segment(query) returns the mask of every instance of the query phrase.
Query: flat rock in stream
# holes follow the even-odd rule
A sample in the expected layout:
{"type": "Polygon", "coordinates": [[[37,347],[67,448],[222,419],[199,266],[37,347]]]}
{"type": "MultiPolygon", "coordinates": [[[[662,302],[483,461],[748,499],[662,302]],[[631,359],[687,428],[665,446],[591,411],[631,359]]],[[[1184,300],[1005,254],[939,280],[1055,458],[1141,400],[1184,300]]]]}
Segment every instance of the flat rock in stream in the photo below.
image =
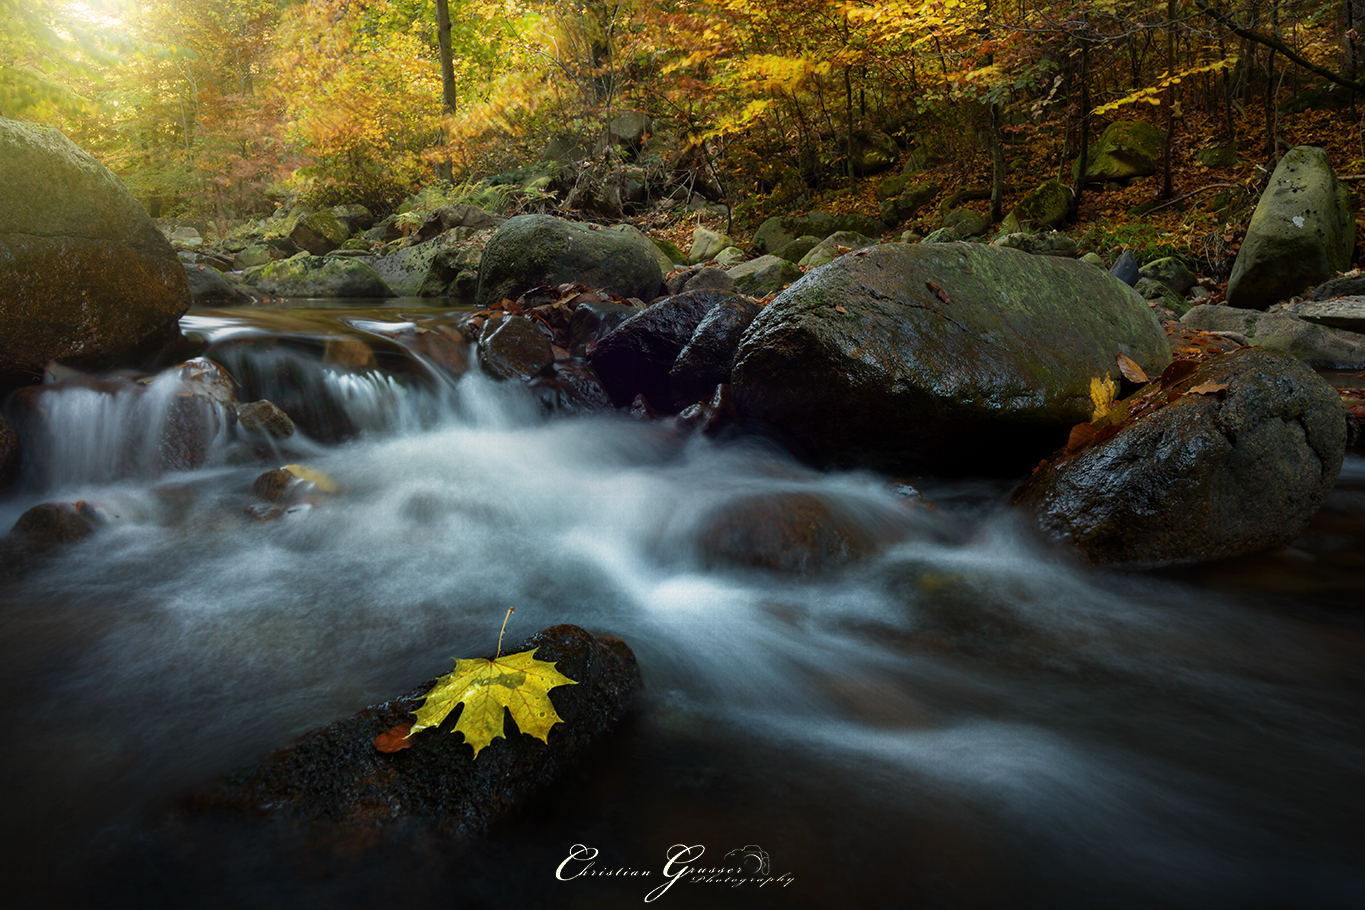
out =
{"type": "Polygon", "coordinates": [[[1365,297],[1344,297],[1320,301],[1304,302],[1293,306],[1292,313],[1305,321],[1358,333],[1365,333],[1365,297]]]}
{"type": "Polygon", "coordinates": [[[621,721],[641,680],[631,648],[617,638],[595,636],[574,625],[560,625],[543,630],[505,653],[536,650],[536,659],[554,662],[559,671],[578,683],[550,689],[549,697],[563,723],[553,725],[547,743],[518,731],[509,718],[506,739],[496,739],[474,759],[472,750],[453,729],[461,709],[456,709],[439,728],[425,730],[412,738],[410,747],[387,753],[376,750],[375,737],[409,722],[436,680],[429,680],[404,695],[304,735],[300,741],[269,756],[254,770],[223,777],[215,787],[180,801],[176,815],[185,818],[211,813],[270,817],[307,824],[326,842],[364,846],[384,832],[416,827],[461,841],[477,837],[570,771],[621,721]]]}

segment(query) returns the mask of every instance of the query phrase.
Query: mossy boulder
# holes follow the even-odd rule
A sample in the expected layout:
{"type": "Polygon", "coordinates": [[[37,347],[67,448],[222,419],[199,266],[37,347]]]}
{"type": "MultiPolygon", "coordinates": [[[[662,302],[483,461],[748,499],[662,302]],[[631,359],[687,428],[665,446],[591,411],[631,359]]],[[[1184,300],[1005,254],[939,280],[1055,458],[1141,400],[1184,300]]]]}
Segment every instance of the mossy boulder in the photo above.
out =
{"type": "MultiPolygon", "coordinates": [[[[1167,133],[1143,121],[1116,121],[1108,126],[1098,141],[1090,145],[1086,157],[1085,182],[1110,181],[1150,175],[1157,172],[1167,133]]],[[[1073,167],[1073,178],[1079,182],[1079,158],[1073,167]]]]}
{"type": "Polygon", "coordinates": [[[881,219],[886,224],[899,224],[913,217],[940,193],[940,184],[936,181],[921,181],[907,184],[900,194],[894,198],[884,199],[880,204],[879,210],[881,219]]]}
{"type": "Polygon", "coordinates": [[[1149,308],[1118,280],[1083,263],[970,243],[904,245],[891,243],[843,257],[807,275],[767,306],[749,326],[737,352],[730,382],[743,414],[776,428],[802,453],[817,463],[861,464],[894,470],[1013,471],[1030,465],[1066,441],[1069,428],[1091,416],[1090,382],[1094,377],[1118,377],[1117,354],[1129,356],[1150,372],[1159,372],[1170,360],[1169,342],[1149,308]]]}
{"type": "Polygon", "coordinates": [[[727,273],[733,282],[736,290],[755,298],[763,297],[781,290],[800,278],[802,273],[798,265],[774,255],[765,255],[731,268],[727,273]]]}
{"type": "Polygon", "coordinates": [[[242,273],[242,281],[269,297],[328,298],[377,298],[392,297],[396,294],[370,265],[358,259],[314,256],[298,256],[290,259],[249,269],[242,273]]]}
{"type": "Polygon", "coordinates": [[[799,265],[808,269],[818,268],[849,252],[871,246],[878,241],[853,231],[841,231],[831,235],[811,249],[800,261],[799,265]]]}
{"type": "Polygon", "coordinates": [[[320,256],[339,248],[350,236],[350,228],[338,218],[331,209],[324,209],[312,213],[300,219],[288,237],[301,249],[315,256],[320,256]]]}
{"type": "Polygon", "coordinates": [[[1281,300],[1300,293],[1349,268],[1355,245],[1355,223],[1350,194],[1331,169],[1326,150],[1302,145],[1291,150],[1282,158],[1256,207],[1230,277],[1226,298],[1230,306],[1262,310],[1281,300]]]}
{"type": "MultiPolygon", "coordinates": [[[[852,158],[854,174],[861,175],[877,173],[893,166],[900,154],[899,148],[892,137],[880,131],[864,129],[858,129],[853,131],[852,158]]],[[[847,153],[846,140],[840,144],[847,153]]]]}
{"type": "Polygon", "coordinates": [[[134,365],[179,337],[179,319],[191,302],[187,273],[167,240],[140,204],[111,172],[53,128],[0,118],[0,385],[33,380],[52,361],[88,368],[134,365]]]}
{"type": "Polygon", "coordinates": [[[825,212],[812,212],[802,216],[775,216],[765,220],[756,232],[753,241],[754,247],[765,252],[774,252],[795,239],[808,235],[824,238],[838,231],[854,231],[867,236],[879,236],[887,230],[887,225],[876,219],[861,214],[836,214],[825,212]]]}
{"type": "Polygon", "coordinates": [[[703,226],[699,225],[694,228],[692,236],[693,241],[687,258],[691,264],[697,264],[713,260],[724,249],[735,246],[734,241],[723,233],[711,230],[703,226]]]}
{"type": "Polygon", "coordinates": [[[801,259],[821,242],[821,238],[811,235],[805,235],[789,242],[776,251],[774,255],[792,262],[799,263],[801,259]]]}
{"type": "Polygon", "coordinates": [[[482,307],[516,297],[538,286],[577,282],[629,298],[638,298],[648,303],[657,297],[662,287],[660,267],[653,244],[636,236],[542,215],[521,215],[507,220],[488,241],[481,263],[476,305],[482,307]]]}
{"type": "Polygon", "coordinates": [[[1063,223],[1071,210],[1072,191],[1060,183],[1055,177],[1040,185],[1024,197],[1004,219],[1001,226],[1001,234],[1030,233],[1051,229],[1063,223]]]}

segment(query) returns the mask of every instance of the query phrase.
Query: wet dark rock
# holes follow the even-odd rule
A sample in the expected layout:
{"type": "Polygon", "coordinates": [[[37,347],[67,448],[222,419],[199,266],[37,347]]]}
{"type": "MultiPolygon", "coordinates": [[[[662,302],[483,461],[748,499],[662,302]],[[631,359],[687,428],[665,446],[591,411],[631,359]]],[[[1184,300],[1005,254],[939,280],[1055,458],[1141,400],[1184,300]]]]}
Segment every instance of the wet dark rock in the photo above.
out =
{"type": "Polygon", "coordinates": [[[185,268],[194,305],[202,307],[245,305],[255,302],[253,296],[231,283],[216,269],[203,265],[186,264],[185,268]]]}
{"type": "Polygon", "coordinates": [[[708,401],[699,401],[681,410],[676,419],[679,425],[689,430],[698,431],[707,436],[716,436],[727,428],[736,425],[740,422],[740,416],[728,386],[718,383],[708,401]]]}
{"type": "Polygon", "coordinates": [[[1334,278],[1323,283],[1314,290],[1311,299],[1315,301],[1321,301],[1339,297],[1365,297],[1365,275],[1358,276],[1334,278]]]}
{"type": "MultiPolygon", "coordinates": [[[[551,688],[549,698],[563,722],[553,725],[546,742],[516,731],[484,748],[476,761],[461,735],[451,733],[461,710],[457,709],[439,728],[421,731],[407,748],[385,754],[374,747],[376,736],[415,719],[412,715],[436,680],[428,680],[404,695],[304,735],[296,744],[275,752],[254,769],[222,778],[213,788],[181,801],[176,815],[226,814],[271,817],[290,824],[304,824],[312,835],[327,843],[363,847],[403,831],[426,830],[461,841],[478,837],[585,760],[622,720],[641,681],[635,658],[625,642],[606,636],[596,637],[574,625],[558,625],[542,631],[503,653],[536,650],[536,659],[548,661],[578,685],[551,688]]],[[[506,729],[516,730],[509,718],[506,729]]]]}
{"type": "Polygon", "coordinates": [[[1338,394],[1322,378],[1293,357],[1264,349],[1245,348],[1209,359],[1187,378],[1156,394],[1184,393],[1120,430],[1113,436],[1043,469],[1016,491],[1015,501],[1033,512],[1044,534],[1070,545],[1092,563],[1139,568],[1201,562],[1250,554],[1290,542],[1302,531],[1333,487],[1343,459],[1347,428],[1338,394]]]}
{"type": "Polygon", "coordinates": [[[100,510],[84,501],[75,503],[63,502],[44,503],[34,506],[23,513],[10,530],[10,540],[29,546],[41,547],[50,545],[71,543],[92,536],[104,522],[100,510]]]}
{"type": "Polygon", "coordinates": [[[1226,301],[1229,306],[1261,310],[1317,284],[1348,268],[1355,245],[1355,224],[1350,193],[1338,179],[1329,164],[1326,150],[1300,145],[1281,158],[1253,214],[1228,283],[1226,301]]]}
{"type": "Polygon", "coordinates": [[[699,323],[712,308],[733,296],[722,292],[692,291],[666,298],[632,316],[598,339],[588,354],[590,362],[616,404],[623,407],[639,394],[643,394],[655,408],[670,408],[673,401],[669,374],[678,355],[690,340],[699,323]]]}
{"type": "Polygon", "coordinates": [[[394,335],[395,339],[424,363],[439,370],[448,377],[457,378],[468,372],[471,357],[468,343],[455,325],[420,325],[412,329],[407,329],[394,335]]]}
{"type": "Polygon", "coordinates": [[[524,316],[517,315],[504,318],[490,331],[486,328],[481,338],[479,348],[482,369],[497,379],[527,379],[539,373],[554,361],[550,339],[536,322],[524,316]]]}
{"type": "Polygon", "coordinates": [[[623,322],[641,311],[633,306],[607,301],[582,303],[575,307],[570,321],[569,336],[571,351],[575,356],[583,356],[588,345],[623,322]]]}
{"type": "Polygon", "coordinates": [[[628,298],[637,297],[647,302],[658,297],[663,282],[652,244],[628,233],[606,230],[542,215],[522,215],[507,220],[487,242],[480,265],[476,304],[484,308],[505,299],[514,299],[534,287],[577,282],[628,298]]]}
{"type": "Polygon", "coordinates": [[[529,387],[546,410],[554,413],[569,414],[589,413],[612,410],[613,403],[604,386],[590,365],[578,360],[556,361],[541,375],[530,381],[529,387]]]}
{"type": "Polygon", "coordinates": [[[53,361],[86,369],[136,365],[179,338],[179,320],[190,304],[188,278],[174,250],[137,201],[111,172],[52,128],[0,118],[0,297],[0,386],[32,381],[53,361]]]}
{"type": "Polygon", "coordinates": [[[260,432],[277,439],[288,438],[295,433],[295,425],[285,412],[268,400],[260,400],[239,407],[236,413],[239,424],[249,432],[260,432]]]}
{"type": "Polygon", "coordinates": [[[759,568],[799,575],[805,575],[845,565],[872,553],[879,544],[878,537],[851,516],[833,508],[821,498],[810,493],[792,492],[756,496],[726,506],[707,522],[700,536],[701,553],[707,566],[727,565],[759,568]]]}
{"type": "Polygon", "coordinates": [[[680,410],[707,398],[720,383],[728,383],[735,353],[744,332],[762,307],[756,301],[738,294],[720,296],[697,326],[691,337],[674,362],[669,375],[673,406],[680,410]]]}
{"type": "Polygon", "coordinates": [[[1135,256],[1131,251],[1125,250],[1110,269],[1110,274],[1129,286],[1135,286],[1141,276],[1139,266],[1135,256]]]}
{"type": "Polygon", "coordinates": [[[277,468],[263,473],[256,478],[252,486],[253,495],[264,500],[277,503],[287,501],[290,497],[290,491],[298,482],[298,478],[286,468],[277,468]]]}
{"type": "Polygon", "coordinates": [[[18,474],[21,460],[20,440],[17,432],[4,416],[0,414],[0,488],[8,485],[14,481],[18,474]]]}
{"type": "Polygon", "coordinates": [[[742,338],[730,382],[742,414],[773,426],[817,463],[864,464],[892,469],[1006,472],[1029,466],[1064,442],[1071,426],[1091,417],[1090,380],[1098,376],[1118,377],[1117,354],[1124,354],[1155,374],[1171,359],[1168,341],[1150,309],[1119,281],[1085,263],[971,243],[924,245],[886,244],[840,258],[803,278],[761,311],[742,338]]]}
{"type": "Polygon", "coordinates": [[[222,426],[222,414],[217,404],[201,395],[186,392],[174,395],[170,400],[165,417],[162,440],[158,452],[158,468],[164,471],[180,471],[197,469],[206,463],[212,441],[222,426]]]}
{"type": "Polygon", "coordinates": [[[637,394],[630,404],[628,410],[629,416],[635,420],[645,422],[656,420],[660,416],[643,394],[637,394]]]}

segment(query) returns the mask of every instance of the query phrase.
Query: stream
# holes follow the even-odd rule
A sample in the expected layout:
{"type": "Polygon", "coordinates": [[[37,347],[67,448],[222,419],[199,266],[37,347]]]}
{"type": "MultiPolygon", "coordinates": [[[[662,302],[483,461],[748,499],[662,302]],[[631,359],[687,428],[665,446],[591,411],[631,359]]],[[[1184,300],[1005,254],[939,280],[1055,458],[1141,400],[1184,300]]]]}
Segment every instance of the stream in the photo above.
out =
{"type": "Polygon", "coordinates": [[[1156,574],[1088,569],[1034,538],[1004,505],[1015,480],[910,477],[932,507],[907,501],[890,478],[867,472],[816,472],[758,436],[686,437],[618,415],[545,417],[530,393],[471,371],[456,383],[402,339],[454,316],[403,302],[386,309],[194,310],[181,327],[257,398],[306,397],[317,410],[262,463],[222,430],[199,470],[160,472],[143,427],[156,425],[156,384],[142,395],[84,380],[46,394],[48,436],[26,441],[25,480],[0,503],[4,529],[37,502],[85,500],[107,517],[102,532],[37,561],[0,588],[0,697],[8,738],[0,769],[0,843],[14,907],[621,907],[643,905],[675,844],[705,847],[697,868],[762,856],[774,882],[681,881],[651,902],[679,907],[1365,906],[1365,459],[1351,454],[1324,511],[1295,545],[1253,559],[1156,574]],[[625,639],[637,655],[645,685],[632,718],[604,748],[521,815],[470,847],[441,849],[417,838],[346,855],[280,847],[247,824],[165,826],[167,804],[309,731],[450,670],[454,659],[492,653],[509,606],[508,642],[565,621],[625,639]],[[893,543],[849,567],[803,578],[707,563],[700,541],[707,519],[724,506],[758,494],[808,492],[893,543]],[[287,460],[309,465],[339,487],[266,522],[245,515],[254,478],[287,460]],[[338,366],[357,337],[374,353],[338,366]],[[570,860],[575,844],[593,852],[593,867],[570,860]]]}

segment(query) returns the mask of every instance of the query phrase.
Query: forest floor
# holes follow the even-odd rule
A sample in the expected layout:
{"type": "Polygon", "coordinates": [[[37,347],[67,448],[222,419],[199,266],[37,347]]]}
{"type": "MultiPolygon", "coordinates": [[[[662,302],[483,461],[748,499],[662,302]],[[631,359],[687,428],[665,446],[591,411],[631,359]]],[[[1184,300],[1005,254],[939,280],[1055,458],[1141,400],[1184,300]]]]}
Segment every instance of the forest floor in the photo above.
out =
{"type": "MultiPolygon", "coordinates": [[[[1274,167],[1266,154],[1264,120],[1257,117],[1234,118],[1231,137],[1224,117],[1196,111],[1179,119],[1173,144],[1172,193],[1168,200],[1161,200],[1162,174],[1138,179],[1117,190],[1093,183],[1085,188],[1077,221],[1061,229],[1078,241],[1081,252],[1095,251],[1111,262],[1122,250],[1132,249],[1142,262],[1170,254],[1183,257],[1201,274],[1219,283],[1226,282],[1254,206],[1274,167]],[[1233,145],[1240,159],[1236,167],[1204,167],[1195,157],[1200,148],[1233,145]],[[1142,214],[1132,214],[1139,206],[1156,202],[1167,203],[1142,214]]],[[[1279,118],[1280,154],[1293,146],[1310,145],[1326,148],[1333,166],[1351,191],[1358,216],[1357,259],[1365,248],[1365,125],[1358,110],[1312,110],[1279,118]]],[[[1054,131],[1028,124],[1004,130],[1010,178],[1003,209],[1006,213],[1048,174],[1060,174],[1064,183],[1071,183],[1069,164],[1063,164],[1062,138],[1054,131]]],[[[953,155],[925,172],[942,183],[941,193],[915,220],[888,233],[888,240],[898,236],[907,228],[923,235],[937,226],[941,202],[963,188],[989,186],[992,165],[986,148],[954,148],[953,155]]],[[[854,185],[820,192],[806,210],[877,214],[879,184],[899,171],[908,152],[894,169],[856,179],[854,185]]],[[[691,231],[699,222],[718,230],[727,230],[725,217],[700,217],[692,213],[657,210],[640,219],[648,231],[665,236],[685,251],[691,246],[691,231]]],[[[729,224],[729,234],[743,245],[753,233],[729,224]]],[[[989,203],[975,200],[964,204],[986,213],[989,203]]]]}

